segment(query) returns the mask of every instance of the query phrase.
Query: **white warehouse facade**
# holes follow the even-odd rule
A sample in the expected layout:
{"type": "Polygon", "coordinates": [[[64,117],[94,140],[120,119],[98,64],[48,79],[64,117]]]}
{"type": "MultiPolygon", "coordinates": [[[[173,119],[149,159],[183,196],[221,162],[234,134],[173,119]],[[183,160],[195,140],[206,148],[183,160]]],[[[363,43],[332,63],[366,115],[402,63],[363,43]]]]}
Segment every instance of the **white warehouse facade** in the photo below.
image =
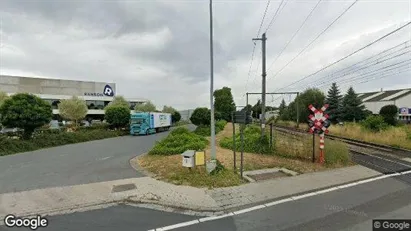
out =
{"type": "MultiPolygon", "coordinates": [[[[70,80],[42,78],[4,75],[0,75],[0,91],[7,93],[9,96],[18,93],[30,93],[35,95],[48,102],[52,105],[54,115],[58,115],[59,113],[57,105],[62,100],[71,98],[72,96],[76,96],[86,101],[88,109],[87,117],[92,118],[101,118],[104,114],[104,108],[113,100],[116,95],[116,84],[112,83],[70,80]]],[[[126,99],[129,103],[131,109],[133,109],[136,104],[140,104],[148,101],[144,99],[126,99]]]]}
{"type": "Polygon", "coordinates": [[[360,93],[358,94],[359,98],[363,101],[363,105],[369,110],[373,112],[373,114],[379,114],[380,110],[383,106],[390,105],[396,105],[399,109],[399,119],[403,121],[407,122],[411,121],[411,88],[403,89],[383,91],[383,90],[375,92],[360,93]]]}

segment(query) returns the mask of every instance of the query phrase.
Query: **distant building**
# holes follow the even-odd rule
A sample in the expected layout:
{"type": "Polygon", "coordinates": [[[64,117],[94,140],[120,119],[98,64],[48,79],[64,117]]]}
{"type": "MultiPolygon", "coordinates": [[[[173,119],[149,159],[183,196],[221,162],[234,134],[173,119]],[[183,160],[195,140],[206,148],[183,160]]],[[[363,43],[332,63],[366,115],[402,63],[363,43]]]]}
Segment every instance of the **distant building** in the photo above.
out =
{"type": "Polygon", "coordinates": [[[380,109],[384,106],[389,105],[396,105],[399,109],[399,119],[405,121],[411,121],[411,88],[403,89],[383,91],[384,90],[374,92],[360,93],[358,94],[359,98],[363,101],[364,106],[374,114],[379,114],[380,109]]]}
{"type": "Polygon", "coordinates": [[[179,112],[181,116],[181,120],[185,120],[186,121],[190,120],[190,118],[194,110],[195,109],[191,109],[187,110],[177,111],[179,112]]]}
{"type": "MultiPolygon", "coordinates": [[[[72,98],[72,96],[76,96],[86,101],[89,111],[88,109],[87,119],[102,119],[104,115],[104,109],[113,99],[116,95],[116,84],[114,83],[69,80],[59,79],[53,79],[33,77],[12,76],[6,75],[0,75],[0,91],[6,92],[8,95],[12,95],[16,93],[30,93],[35,95],[50,103],[52,106],[55,117],[59,114],[58,105],[60,100],[72,98]]],[[[144,99],[126,99],[129,103],[130,109],[134,109],[135,105],[148,101],[144,99]]]]}

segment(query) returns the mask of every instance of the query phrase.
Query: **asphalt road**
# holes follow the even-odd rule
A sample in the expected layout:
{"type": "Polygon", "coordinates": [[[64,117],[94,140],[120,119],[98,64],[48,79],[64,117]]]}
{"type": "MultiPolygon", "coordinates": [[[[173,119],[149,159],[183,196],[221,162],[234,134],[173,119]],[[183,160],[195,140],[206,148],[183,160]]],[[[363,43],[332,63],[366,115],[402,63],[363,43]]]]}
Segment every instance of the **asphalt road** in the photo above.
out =
{"type": "MultiPolygon", "coordinates": [[[[372,219],[411,219],[411,175],[401,176],[402,177],[391,178],[375,181],[340,190],[298,200],[230,217],[175,229],[175,231],[206,231],[213,230],[236,231],[268,231],[277,230],[281,231],[302,230],[345,230],[372,230],[372,219]]],[[[49,227],[37,230],[74,230],[101,231],[105,230],[140,231],[153,229],[197,219],[197,217],[165,212],[156,211],[144,208],[122,205],[104,209],[49,217],[49,227]]],[[[0,230],[16,230],[14,229],[7,229],[3,226],[0,230]]]]}
{"type": "MultiPolygon", "coordinates": [[[[144,176],[130,167],[129,160],[137,155],[147,152],[154,144],[158,140],[167,136],[168,132],[164,132],[148,136],[126,136],[88,142],[62,146],[1,157],[0,158],[0,194],[10,192],[15,192],[49,187],[73,185],[92,183],[135,177],[144,176]]],[[[190,125],[190,130],[194,127],[190,125]]]]}

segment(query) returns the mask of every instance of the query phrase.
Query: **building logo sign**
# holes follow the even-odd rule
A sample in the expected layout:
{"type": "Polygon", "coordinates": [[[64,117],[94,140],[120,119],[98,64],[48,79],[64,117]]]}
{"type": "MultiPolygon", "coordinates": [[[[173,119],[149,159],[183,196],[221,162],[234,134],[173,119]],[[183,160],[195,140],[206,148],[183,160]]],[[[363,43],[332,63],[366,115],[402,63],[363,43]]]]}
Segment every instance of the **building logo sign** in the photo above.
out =
{"type": "Polygon", "coordinates": [[[404,107],[405,108],[400,108],[400,114],[404,115],[411,114],[411,112],[410,114],[411,109],[404,107]]]}
{"type": "Polygon", "coordinates": [[[107,85],[104,88],[102,93],[98,93],[94,92],[95,93],[85,92],[84,95],[87,96],[95,96],[102,97],[106,96],[113,97],[114,95],[114,91],[111,86],[107,85]]]}

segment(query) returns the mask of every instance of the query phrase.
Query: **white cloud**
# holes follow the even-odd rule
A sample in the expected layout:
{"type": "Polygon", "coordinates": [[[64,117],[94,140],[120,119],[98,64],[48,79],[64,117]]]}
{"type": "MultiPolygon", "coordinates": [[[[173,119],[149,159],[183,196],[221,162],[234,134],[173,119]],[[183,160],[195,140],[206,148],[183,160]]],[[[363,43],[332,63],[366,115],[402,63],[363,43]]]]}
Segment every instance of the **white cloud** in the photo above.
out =
{"type": "MultiPolygon", "coordinates": [[[[208,1],[177,1],[61,2],[7,0],[0,3],[2,45],[0,52],[0,73],[81,80],[116,82],[119,93],[127,97],[151,99],[159,108],[166,104],[182,109],[209,105],[210,64],[209,59],[209,22],[208,1]]],[[[411,19],[411,2],[407,0],[401,1],[364,1],[357,3],[334,25],[303,53],[273,79],[273,75],[292,59],[353,1],[323,1],[284,52],[269,71],[267,77],[267,92],[283,87],[343,57],[411,19]]],[[[252,39],[256,36],[267,1],[214,1],[215,88],[231,86],[237,105],[245,105],[245,92],[261,92],[261,65],[261,42],[257,42],[254,60],[250,77],[248,75],[253,44],[252,39]]],[[[267,66],[268,68],[317,2],[318,1],[288,1],[267,33],[267,66]]],[[[352,64],[406,40],[411,41],[411,25],[404,30],[332,67],[331,72],[352,64]]],[[[357,92],[386,88],[400,88],[411,87],[411,72],[354,85],[357,92]]],[[[272,1],[261,32],[264,32],[281,1],[272,1]]],[[[321,78],[322,73],[285,90],[300,90],[321,78]]],[[[252,96],[249,103],[255,103],[259,96],[252,96]]],[[[273,99],[268,95],[268,102],[273,99]]]]}

